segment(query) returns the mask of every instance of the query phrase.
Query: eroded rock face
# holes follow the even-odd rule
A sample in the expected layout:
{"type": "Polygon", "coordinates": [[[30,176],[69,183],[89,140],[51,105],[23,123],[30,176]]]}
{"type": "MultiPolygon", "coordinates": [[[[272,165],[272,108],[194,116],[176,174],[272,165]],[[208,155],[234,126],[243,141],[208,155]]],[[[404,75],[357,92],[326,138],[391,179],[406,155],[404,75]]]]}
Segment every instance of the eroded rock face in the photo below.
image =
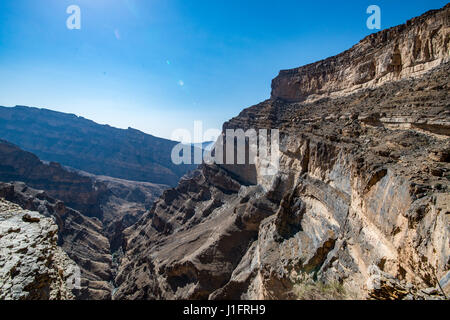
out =
{"type": "Polygon", "coordinates": [[[31,153],[22,150],[16,146],[4,140],[0,140],[0,181],[6,182],[17,181],[21,181],[38,190],[46,190],[48,194],[55,198],[65,202],[69,206],[85,213],[85,215],[102,219],[103,213],[100,206],[104,198],[108,196],[108,191],[105,185],[94,181],[88,177],[82,176],[74,172],[67,171],[59,163],[43,163],[38,157],[31,153]]]}
{"type": "Polygon", "coordinates": [[[48,196],[61,201],[67,206],[81,212],[84,216],[98,218],[104,225],[105,233],[113,244],[114,250],[121,245],[121,232],[140,218],[167,186],[143,182],[130,181],[104,176],[98,176],[70,168],[64,167],[57,163],[45,163],[32,153],[27,152],[4,140],[0,140],[0,181],[8,183],[18,181],[22,182],[31,187],[38,190],[44,190],[48,196]]]}
{"type": "Polygon", "coordinates": [[[77,299],[94,299],[99,300],[110,299],[113,287],[111,283],[113,279],[112,268],[112,261],[110,247],[108,240],[103,233],[103,225],[98,219],[87,217],[77,211],[65,206],[63,202],[54,199],[47,195],[46,192],[33,189],[22,183],[0,183],[0,197],[20,206],[23,209],[38,212],[45,217],[54,219],[57,225],[58,246],[75,262],[80,271],[80,281],[79,286],[72,291],[77,299]]]}
{"type": "Polygon", "coordinates": [[[18,206],[4,200],[0,199],[0,300],[66,300],[75,298],[71,290],[77,285],[77,266],[57,244],[58,238],[58,228],[52,219],[35,212],[24,210],[18,206]]]}
{"type": "Polygon", "coordinates": [[[103,197],[101,202],[102,220],[104,233],[107,237],[110,243],[111,251],[115,252],[122,246],[123,238],[123,231],[138,221],[146,211],[150,209],[154,202],[168,186],[155,184],[145,182],[130,181],[104,176],[97,176],[77,171],[79,174],[86,175],[92,179],[94,184],[99,184],[104,185],[107,190],[106,196],[103,197]]]}
{"type": "MultiPolygon", "coordinates": [[[[262,175],[264,160],[248,167],[205,165],[180,182],[177,188],[166,191],[151,210],[138,224],[128,230],[124,258],[116,280],[118,287],[114,299],[350,299],[439,299],[449,295],[449,221],[450,185],[449,180],[450,120],[448,76],[450,64],[442,61],[438,66],[417,77],[392,81],[346,95],[294,102],[273,98],[243,111],[240,115],[225,124],[224,129],[245,129],[275,128],[280,130],[280,168],[273,176],[262,175]]],[[[403,36],[423,23],[439,22],[445,10],[429,13],[404,26],[373,36],[375,40],[389,35],[390,43],[404,41],[403,36]]],[[[299,97],[313,93],[295,87],[299,97]]],[[[388,47],[380,45],[378,54],[390,53],[388,47]]],[[[317,63],[318,73],[327,74],[328,70],[317,63]]],[[[437,32],[441,37],[445,28],[441,27],[437,32]]]]}
{"type": "Polygon", "coordinates": [[[207,299],[212,291],[226,283],[231,273],[238,263],[250,244],[256,237],[259,222],[276,208],[267,199],[260,199],[260,192],[254,187],[245,187],[238,181],[228,176],[227,172],[215,166],[204,166],[194,173],[194,177],[182,180],[177,188],[166,191],[150,211],[140,222],[128,230],[129,238],[126,247],[127,252],[122,262],[116,281],[119,287],[115,295],[115,299],[207,299]]]}
{"type": "MultiPolygon", "coordinates": [[[[210,298],[290,299],[296,297],[313,283],[336,287],[336,298],[388,298],[367,285],[374,265],[403,285],[410,284],[406,294],[397,293],[394,285],[390,289],[390,298],[427,298],[420,290],[432,288],[442,297],[448,282],[449,258],[449,163],[445,156],[450,145],[448,129],[450,125],[449,117],[448,74],[450,66],[447,62],[419,79],[389,83],[377,88],[334,99],[326,99],[309,103],[287,103],[277,100],[270,100],[242,112],[240,116],[227,123],[226,127],[270,127],[282,129],[280,171],[269,183],[261,179],[258,183],[266,185],[269,195],[281,193],[278,210],[260,223],[258,237],[233,273],[228,284],[212,294],[210,298]]],[[[320,292],[315,292],[316,298],[320,298],[320,292]]]]}
{"type": "Polygon", "coordinates": [[[445,286],[441,285],[445,279],[445,276],[437,286],[418,290],[413,284],[400,280],[389,274],[381,271],[377,266],[374,265],[369,268],[370,277],[367,281],[367,285],[369,298],[379,300],[444,300],[447,298],[445,294],[445,286]]]}
{"type": "Polygon", "coordinates": [[[363,88],[372,88],[389,81],[402,79],[407,77],[420,75],[441,63],[449,60],[450,22],[450,4],[438,11],[431,11],[402,25],[370,35],[349,50],[328,59],[295,69],[281,71],[278,77],[273,80],[272,87],[272,98],[278,98],[292,102],[318,98],[324,95],[341,95],[363,88]]]}

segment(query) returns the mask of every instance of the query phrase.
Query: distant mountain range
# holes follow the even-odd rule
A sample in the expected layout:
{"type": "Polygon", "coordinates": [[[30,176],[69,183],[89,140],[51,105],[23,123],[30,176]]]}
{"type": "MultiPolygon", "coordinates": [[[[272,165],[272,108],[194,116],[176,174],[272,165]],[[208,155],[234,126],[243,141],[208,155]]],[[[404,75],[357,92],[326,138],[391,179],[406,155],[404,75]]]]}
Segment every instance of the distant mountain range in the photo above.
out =
{"type": "Polygon", "coordinates": [[[20,106],[14,107],[0,107],[0,138],[7,140],[25,150],[33,153],[43,160],[55,162],[94,174],[109,176],[122,179],[155,183],[175,186],[181,177],[190,170],[195,169],[195,165],[174,165],[171,160],[171,150],[178,142],[155,137],[131,128],[126,130],[98,124],[90,120],[74,115],[43,109],[20,106]]]}

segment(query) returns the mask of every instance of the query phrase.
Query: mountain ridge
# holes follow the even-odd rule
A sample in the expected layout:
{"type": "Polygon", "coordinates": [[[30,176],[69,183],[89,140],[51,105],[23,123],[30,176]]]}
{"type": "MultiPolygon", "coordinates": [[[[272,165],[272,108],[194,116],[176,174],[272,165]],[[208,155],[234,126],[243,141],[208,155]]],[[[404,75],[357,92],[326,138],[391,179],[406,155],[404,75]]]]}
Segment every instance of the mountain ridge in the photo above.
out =
{"type": "Polygon", "coordinates": [[[175,185],[182,176],[190,170],[194,169],[195,165],[174,165],[171,160],[171,150],[178,142],[168,140],[152,136],[135,129],[120,129],[105,125],[98,124],[93,121],[72,114],[68,114],[46,109],[33,108],[22,106],[15,107],[0,107],[0,137],[17,145],[23,149],[33,153],[43,160],[57,162],[81,170],[98,175],[104,175],[128,180],[150,182],[161,184],[175,185]]]}
{"type": "Polygon", "coordinates": [[[135,223],[167,186],[141,182],[128,181],[104,176],[97,176],[76,170],[66,168],[55,162],[46,163],[30,152],[24,151],[12,143],[0,139],[0,197],[16,204],[27,210],[36,211],[48,217],[54,218],[58,226],[59,239],[58,244],[81,269],[81,287],[73,292],[77,299],[110,299],[113,288],[111,283],[115,277],[114,262],[111,257],[120,249],[123,241],[123,230],[135,223]]]}
{"type": "Polygon", "coordinates": [[[440,64],[449,61],[449,44],[450,38],[448,31],[450,27],[450,3],[440,9],[431,10],[400,25],[374,33],[366,37],[349,49],[337,55],[293,69],[281,70],[278,76],[272,80],[271,99],[279,98],[289,102],[297,102],[316,99],[327,96],[334,97],[351,93],[358,89],[373,88],[389,81],[396,81],[403,78],[418,76],[440,64]]]}

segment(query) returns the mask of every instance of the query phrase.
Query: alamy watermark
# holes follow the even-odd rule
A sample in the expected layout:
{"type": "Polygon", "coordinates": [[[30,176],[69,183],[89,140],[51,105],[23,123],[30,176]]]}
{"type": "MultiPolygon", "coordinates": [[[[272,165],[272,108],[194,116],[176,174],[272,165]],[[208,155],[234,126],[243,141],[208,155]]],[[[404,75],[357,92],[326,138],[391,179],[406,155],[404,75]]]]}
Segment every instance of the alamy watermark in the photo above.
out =
{"type": "Polygon", "coordinates": [[[366,13],[370,15],[367,20],[366,24],[368,29],[373,30],[375,29],[380,30],[381,28],[381,8],[377,5],[371,5],[367,8],[366,13]]]}
{"type": "Polygon", "coordinates": [[[71,15],[66,19],[66,25],[69,30],[75,30],[73,29],[80,30],[81,28],[81,10],[79,6],[75,5],[71,5],[67,8],[66,13],[71,15]]]}
{"type": "MultiPolygon", "coordinates": [[[[66,9],[66,13],[70,15],[66,21],[66,25],[69,30],[75,30],[73,29],[80,30],[81,28],[81,8],[77,5],[71,5],[66,9]]],[[[381,8],[377,5],[371,5],[367,8],[366,13],[370,15],[367,20],[366,23],[367,28],[371,30],[381,30],[381,8]]]]}
{"type": "Polygon", "coordinates": [[[70,274],[70,275],[66,280],[66,284],[67,288],[71,290],[75,289],[80,290],[81,288],[81,271],[79,267],[77,266],[69,266],[67,270],[64,271],[70,274]]]}
{"type": "Polygon", "coordinates": [[[171,158],[173,163],[177,165],[184,164],[200,164],[205,163],[209,164],[230,165],[258,165],[262,176],[277,174],[279,170],[280,150],[279,146],[280,140],[279,129],[249,129],[245,131],[242,129],[227,129],[223,132],[217,129],[209,129],[203,133],[203,126],[201,121],[195,121],[193,139],[190,131],[185,129],[176,129],[172,135],[172,140],[182,141],[172,149],[171,158]],[[210,141],[217,138],[213,146],[205,149],[202,141],[210,141]]]}

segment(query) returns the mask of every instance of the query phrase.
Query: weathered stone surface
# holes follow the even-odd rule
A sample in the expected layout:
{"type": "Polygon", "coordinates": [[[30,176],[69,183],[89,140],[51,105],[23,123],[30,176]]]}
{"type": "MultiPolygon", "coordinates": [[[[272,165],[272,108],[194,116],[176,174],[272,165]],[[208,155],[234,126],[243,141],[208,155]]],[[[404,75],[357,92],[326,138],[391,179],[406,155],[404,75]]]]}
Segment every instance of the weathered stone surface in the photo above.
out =
{"type": "MultiPolygon", "coordinates": [[[[37,212],[46,217],[54,219],[58,227],[57,231],[58,237],[58,246],[78,265],[80,272],[80,286],[72,291],[78,299],[110,299],[113,286],[110,283],[113,278],[110,246],[108,240],[103,234],[103,225],[98,219],[87,217],[77,211],[65,206],[63,202],[54,199],[48,196],[45,192],[36,190],[29,187],[22,183],[16,183],[12,184],[4,183],[0,183],[0,197],[20,206],[23,209],[37,212]]],[[[29,218],[26,218],[26,213],[23,221],[33,221],[29,218]]]]}
{"type": "MultiPolygon", "coordinates": [[[[273,177],[272,184],[261,178],[257,183],[268,186],[267,193],[273,200],[274,187],[283,190],[278,211],[260,223],[258,237],[231,276],[228,284],[214,292],[209,298],[234,299],[285,299],[298,298],[299,289],[316,282],[316,288],[323,288],[322,296],[330,297],[330,287],[336,287],[335,298],[380,298],[428,299],[443,298],[443,293],[437,284],[448,273],[450,252],[449,243],[449,164],[444,157],[430,159],[428,150],[445,155],[450,140],[448,133],[432,126],[425,127],[414,124],[431,118],[436,123],[448,123],[448,74],[450,65],[446,63],[420,78],[385,84],[376,89],[363,91],[344,97],[313,102],[291,103],[270,100],[242,112],[240,116],[227,123],[225,127],[265,127],[282,128],[281,158],[279,176],[273,177]],[[384,276],[378,279],[384,289],[376,290],[367,287],[367,281],[372,275],[369,268],[373,265],[378,266],[384,276]],[[392,125],[393,121],[379,120],[401,117],[401,121],[410,125],[392,125]],[[432,287],[440,292],[428,295],[420,290],[432,287]],[[422,87],[421,93],[411,94],[411,88],[422,87]],[[409,293],[402,295],[399,289],[407,285],[409,293]],[[351,135],[341,135],[346,127],[351,135]],[[273,115],[268,119],[267,114],[271,109],[273,115]],[[388,273],[393,281],[386,281],[388,273]]],[[[313,294],[306,297],[320,298],[320,289],[313,294]]]]}
{"type": "Polygon", "coordinates": [[[80,299],[110,299],[113,288],[113,281],[115,270],[112,264],[112,254],[121,247],[123,240],[123,230],[135,223],[144,213],[166,186],[143,182],[137,182],[102,176],[97,176],[76,170],[63,167],[55,163],[46,164],[34,155],[28,152],[23,151],[13,144],[0,140],[0,180],[8,183],[0,183],[0,196],[19,205],[25,209],[39,212],[49,217],[55,217],[59,227],[59,244],[68,255],[80,266],[82,283],[80,290],[75,291],[76,297],[80,299]]]}
{"type": "Polygon", "coordinates": [[[81,175],[90,177],[94,184],[100,184],[105,186],[107,192],[102,198],[100,204],[101,205],[103,229],[105,234],[109,240],[112,253],[121,247],[123,240],[123,230],[137,222],[143,215],[146,211],[150,209],[154,202],[168,186],[144,182],[131,181],[115,178],[103,176],[97,176],[83,172],[77,171],[81,175]]]}
{"type": "Polygon", "coordinates": [[[401,281],[389,274],[383,272],[376,266],[374,265],[369,268],[369,272],[371,275],[367,281],[368,297],[369,299],[382,300],[444,300],[447,298],[442,288],[438,285],[434,287],[417,290],[412,284],[401,281]]]}
{"type": "Polygon", "coordinates": [[[27,152],[4,140],[0,140],[0,181],[7,182],[20,181],[35,189],[44,190],[52,197],[62,201],[68,206],[81,212],[87,217],[96,217],[106,224],[121,218],[126,210],[120,210],[124,206],[130,212],[141,210],[141,212],[155,200],[167,186],[143,182],[137,182],[102,176],[97,176],[80,171],[64,167],[57,163],[45,163],[32,153],[27,152]]]}
{"type": "Polygon", "coordinates": [[[38,213],[24,210],[18,206],[0,198],[0,300],[61,300],[74,299],[75,297],[72,291],[77,284],[77,266],[57,244],[58,238],[58,228],[53,220],[38,213]]]}
{"type": "Polygon", "coordinates": [[[240,182],[228,176],[224,170],[214,166],[204,166],[191,178],[182,180],[177,188],[166,191],[139,223],[127,230],[129,237],[125,248],[126,254],[122,261],[116,281],[118,288],[114,299],[206,299],[214,289],[224,285],[251,242],[256,236],[259,222],[275,209],[270,201],[260,198],[260,191],[254,188],[242,189],[240,182]],[[247,200],[243,202],[240,196],[247,200]]]}

